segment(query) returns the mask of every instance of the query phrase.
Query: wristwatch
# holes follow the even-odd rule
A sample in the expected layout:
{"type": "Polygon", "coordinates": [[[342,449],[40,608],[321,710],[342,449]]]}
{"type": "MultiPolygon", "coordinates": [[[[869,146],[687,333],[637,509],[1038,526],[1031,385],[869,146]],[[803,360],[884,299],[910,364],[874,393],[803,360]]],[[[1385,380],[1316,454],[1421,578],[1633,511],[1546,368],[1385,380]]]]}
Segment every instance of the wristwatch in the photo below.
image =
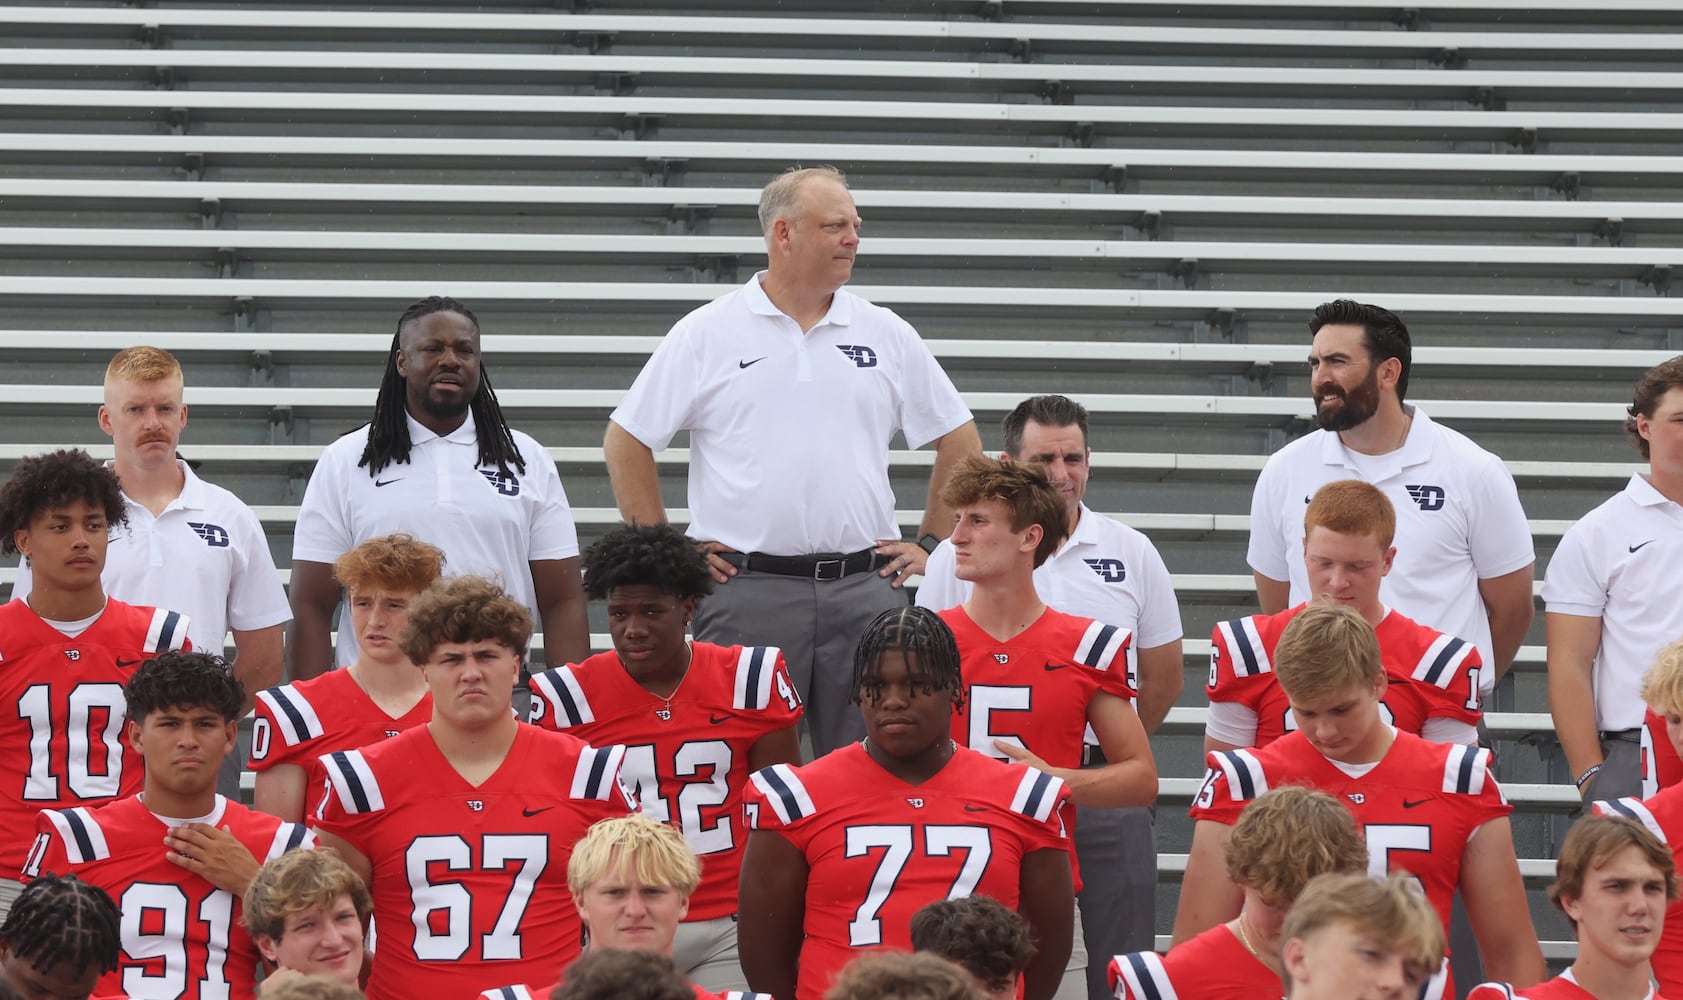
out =
{"type": "Polygon", "coordinates": [[[917,544],[927,553],[933,553],[938,546],[942,539],[933,533],[927,533],[917,539],[917,544]]]}

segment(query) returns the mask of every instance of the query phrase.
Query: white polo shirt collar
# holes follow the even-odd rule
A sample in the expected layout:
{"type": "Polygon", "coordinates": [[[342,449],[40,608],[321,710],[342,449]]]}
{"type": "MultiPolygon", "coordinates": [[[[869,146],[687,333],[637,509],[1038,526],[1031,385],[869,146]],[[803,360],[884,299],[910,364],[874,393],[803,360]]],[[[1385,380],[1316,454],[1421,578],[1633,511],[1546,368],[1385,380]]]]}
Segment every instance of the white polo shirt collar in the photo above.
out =
{"type": "MultiPolygon", "coordinates": [[[[1401,473],[1404,468],[1427,463],[1432,459],[1437,436],[1434,424],[1424,412],[1409,404],[1404,404],[1403,409],[1412,419],[1402,446],[1388,453],[1362,457],[1365,467],[1377,474],[1375,480],[1382,480],[1401,473]]],[[[1337,433],[1330,432],[1323,435],[1321,443],[1321,459],[1327,466],[1342,466],[1356,471],[1359,467],[1337,433]]]]}
{"type": "Polygon", "coordinates": [[[1100,540],[1098,536],[1102,526],[1096,523],[1090,509],[1083,501],[1078,504],[1080,518],[1075,529],[1054,554],[1053,558],[1079,546],[1097,544],[1100,540]]]}
{"type": "MultiPolygon", "coordinates": [[[[777,316],[793,320],[773,303],[763,290],[762,282],[769,272],[763,270],[756,273],[745,285],[745,300],[751,312],[764,316],[777,316]]],[[[848,326],[851,322],[853,313],[852,297],[842,289],[838,289],[825,316],[813,329],[826,325],[848,326]]]]}
{"type": "Polygon", "coordinates": [[[1642,473],[1634,473],[1624,490],[1631,501],[1642,507],[1660,507],[1668,505],[1682,512],[1683,507],[1657,490],[1642,473]]]}
{"type": "MultiPolygon", "coordinates": [[[[178,457],[175,461],[184,478],[183,485],[179,494],[166,505],[165,511],[176,509],[195,510],[202,510],[207,508],[206,490],[203,481],[198,478],[188,463],[178,457]]],[[[151,517],[150,510],[129,496],[126,491],[120,491],[126,506],[146,511],[147,517],[151,517]]],[[[115,472],[115,460],[105,460],[104,467],[115,472]]]]}
{"type": "Polygon", "coordinates": [[[455,430],[442,437],[418,421],[405,410],[405,415],[412,447],[418,447],[431,441],[441,439],[449,443],[477,446],[477,434],[471,408],[467,413],[463,424],[455,430]]]}

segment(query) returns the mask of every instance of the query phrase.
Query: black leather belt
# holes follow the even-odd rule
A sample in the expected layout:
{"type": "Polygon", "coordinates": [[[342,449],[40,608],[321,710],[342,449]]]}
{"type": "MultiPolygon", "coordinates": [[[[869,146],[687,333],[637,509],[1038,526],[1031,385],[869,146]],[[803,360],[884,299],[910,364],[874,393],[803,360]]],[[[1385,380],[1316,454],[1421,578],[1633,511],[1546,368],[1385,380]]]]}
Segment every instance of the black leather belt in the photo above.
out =
{"type": "Polygon", "coordinates": [[[872,547],[850,553],[821,553],[797,556],[782,556],[756,552],[746,553],[717,552],[718,556],[729,564],[746,571],[810,579],[822,582],[838,580],[848,576],[879,569],[890,561],[890,557],[879,553],[872,547]]]}
{"type": "Polygon", "coordinates": [[[1604,731],[1599,733],[1599,739],[1609,741],[1622,741],[1636,743],[1641,743],[1642,728],[1638,727],[1619,731],[1604,731]]]}

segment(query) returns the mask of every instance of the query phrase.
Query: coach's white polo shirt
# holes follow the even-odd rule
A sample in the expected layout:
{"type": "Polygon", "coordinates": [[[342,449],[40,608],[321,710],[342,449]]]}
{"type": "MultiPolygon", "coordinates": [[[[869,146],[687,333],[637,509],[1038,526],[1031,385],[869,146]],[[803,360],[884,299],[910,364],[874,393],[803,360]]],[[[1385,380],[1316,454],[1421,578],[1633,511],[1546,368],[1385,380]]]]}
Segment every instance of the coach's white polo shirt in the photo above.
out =
{"type": "MultiPolygon", "coordinates": [[[[113,531],[101,577],[106,594],[123,602],[181,611],[189,616],[188,635],[195,649],[222,655],[229,630],[251,631],[290,621],[291,612],[263,530],[255,513],[227,489],[202,481],[183,460],[176,461],[184,476],[183,490],[156,518],[147,507],[123,495],[128,524],[113,531]]],[[[25,559],[19,569],[12,596],[23,599],[32,591],[32,572],[25,559]]]]}
{"type": "MultiPolygon", "coordinates": [[[[503,476],[494,465],[480,468],[475,423],[470,412],[462,426],[443,438],[406,415],[412,445],[409,463],[388,465],[376,476],[357,464],[368,439],[368,426],[339,438],[322,452],[309,483],[299,512],[292,559],[329,563],[367,539],[400,532],[437,546],[446,554],[445,573],[490,576],[531,610],[535,630],[541,630],[529,562],[571,558],[579,554],[576,530],[554,461],[530,436],[518,431],[510,432],[527,469],[503,476]]],[[[346,615],[340,623],[338,649],[341,665],[354,662],[357,647],[346,615]]]]}
{"type": "Polygon", "coordinates": [[[1594,658],[1593,677],[1599,731],[1619,731],[1641,726],[1644,715],[1639,683],[1662,647],[1683,637],[1683,600],[1679,599],[1679,567],[1683,565],[1683,508],[1657,491],[1642,474],[1636,474],[1623,490],[1583,516],[1565,533],[1548,566],[1543,592],[1547,612],[1602,618],[1601,644],[1594,658]]]}
{"type": "Polygon", "coordinates": [[[611,419],[652,451],[664,450],[678,431],[688,430],[691,455],[688,485],[691,537],[719,541],[735,549],[784,555],[858,551],[882,539],[900,538],[887,468],[887,451],[896,430],[916,449],[972,419],[952,383],[912,327],[893,312],[839,289],[826,316],[808,332],[774,306],[761,288],[762,271],[741,287],[683,317],[660,343],[611,419]]]}
{"type": "Polygon", "coordinates": [[[1501,460],[1450,428],[1435,424],[1420,408],[1410,405],[1413,421],[1402,447],[1385,455],[1368,456],[1346,449],[1336,433],[1318,430],[1283,447],[1266,462],[1253,493],[1248,561],[1252,569],[1270,578],[1291,582],[1288,607],[1311,599],[1303,554],[1304,512],[1311,495],[1328,482],[1344,479],[1364,480],[1383,491],[1397,511],[1396,559],[1381,588],[1381,599],[1411,619],[1449,634],[1473,639],[1485,665],[1480,684],[1486,694],[1494,684],[1493,655],[1488,619],[1478,588],[1479,581],[1518,571],[1535,560],[1532,542],[1513,479],[1501,460]]]}

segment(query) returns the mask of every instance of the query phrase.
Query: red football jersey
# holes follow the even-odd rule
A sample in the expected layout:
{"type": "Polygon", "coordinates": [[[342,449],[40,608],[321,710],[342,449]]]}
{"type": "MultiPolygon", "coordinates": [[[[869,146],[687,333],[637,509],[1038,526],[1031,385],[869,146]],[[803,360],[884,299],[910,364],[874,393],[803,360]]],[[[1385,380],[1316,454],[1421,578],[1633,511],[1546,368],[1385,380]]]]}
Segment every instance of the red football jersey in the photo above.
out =
{"type": "MultiPolygon", "coordinates": [[[[244,926],[240,897],[215,887],[209,881],[169,861],[163,840],[170,825],[148,810],[137,795],[100,806],[40,811],[36,823],[37,834],[25,865],[26,879],[45,873],[76,876],[109,892],[121,914],[119,968],[100,977],[94,994],[101,996],[123,995],[141,1000],[246,1000],[255,996],[255,975],[260,954],[244,926]]],[[[296,847],[314,847],[314,836],[302,825],[284,821],[217,796],[215,810],[203,822],[228,829],[261,863],[296,847]]]]}
{"type": "MultiPolygon", "coordinates": [[[[1448,718],[1476,725],[1481,717],[1478,677],[1481,661],[1473,643],[1427,628],[1391,609],[1375,630],[1388,683],[1381,710],[1387,722],[1418,736],[1429,718],[1448,718]]],[[[1263,747],[1298,727],[1273,669],[1273,654],[1284,629],[1308,605],[1300,605],[1277,614],[1253,616],[1221,622],[1213,629],[1207,694],[1209,701],[1240,704],[1255,713],[1257,722],[1255,747],[1263,747]]]]}
{"type": "Polygon", "coordinates": [[[550,980],[581,951],[581,921],[567,886],[566,868],[573,846],[595,821],[634,812],[634,802],[618,780],[622,747],[591,748],[577,738],[522,724],[501,767],[477,787],[466,782],[444,756],[424,725],[363,749],[336,751],[323,758],[331,785],[316,826],[356,847],[372,864],[373,915],[380,932],[368,989],[369,1000],[402,1000],[411,996],[472,997],[495,984],[550,980]]]}
{"type": "MultiPolygon", "coordinates": [[[[1683,786],[1673,786],[1644,801],[1628,798],[1594,802],[1591,808],[1596,812],[1609,815],[1623,815],[1642,822],[1652,833],[1671,848],[1676,858],[1683,843],[1683,786]]],[[[1683,900],[1668,905],[1660,941],[1650,960],[1654,977],[1661,989],[1675,996],[1683,996],[1683,900]]]]}
{"type": "MultiPolygon", "coordinates": [[[[1486,983],[1478,985],[1469,993],[1467,1000],[1597,1000],[1594,996],[1576,983],[1569,970],[1560,976],[1537,985],[1517,990],[1506,983],[1486,983]]],[[[1645,1000],[1664,1000],[1663,995],[1651,988],[1645,1000]]]]}
{"type": "Polygon", "coordinates": [[[0,866],[0,878],[19,879],[22,847],[33,839],[38,811],[101,802],[140,791],[144,775],[143,762],[125,738],[126,705],[122,688],[141,662],[161,651],[192,648],[187,639],[187,615],[108,599],[101,616],[77,638],[66,637],[33,612],[24,600],[14,600],[0,608],[0,707],[0,714],[17,722],[0,729],[0,772],[7,784],[0,794],[0,844],[10,845],[0,866]]]}
{"type": "Polygon", "coordinates": [[[1264,749],[1224,751],[1208,754],[1209,770],[1191,809],[1192,818],[1234,825],[1244,805],[1274,787],[1298,783],[1326,792],[1345,804],[1363,827],[1372,875],[1403,869],[1417,877],[1447,930],[1465,844],[1479,826],[1512,812],[1489,768],[1489,750],[1456,744],[1434,744],[1400,731],[1385,756],[1362,777],[1353,777],[1318,752],[1300,732],[1289,734],[1264,749]]]}
{"type": "Polygon", "coordinates": [[[657,698],[635,682],[612,651],[590,657],[580,664],[550,669],[532,677],[531,722],[568,733],[595,745],[621,744],[626,750],[620,776],[649,816],[678,826],[702,862],[703,880],[691,899],[687,920],[709,920],[737,913],[738,876],[747,832],[740,802],[748,777],[749,748],[765,734],[794,725],[803,713],[800,700],[789,680],[781,653],[774,647],[724,647],[696,641],[688,673],[670,699],[657,698]]]}
{"type": "Polygon", "coordinates": [[[326,772],[319,758],[335,750],[360,748],[396,735],[403,730],[430,722],[432,711],[431,692],[424,693],[419,702],[403,717],[392,718],[371,699],[347,669],[339,669],[309,679],[260,691],[255,698],[249,768],[261,772],[280,764],[300,765],[306,773],[306,815],[314,815],[326,793],[326,772]]]}
{"type": "Polygon", "coordinates": [[[1282,978],[1257,959],[1225,925],[1210,928],[1159,957],[1154,951],[1115,956],[1108,966],[1109,982],[1117,1000],[1160,1000],[1175,997],[1199,1000],[1279,1000],[1283,993],[1282,978]]]}
{"type": "Polygon", "coordinates": [[[1133,637],[1127,629],[1047,609],[1037,621],[1011,640],[1001,643],[986,632],[960,606],[939,612],[956,636],[965,690],[964,706],[954,715],[953,736],[958,743],[997,759],[1009,759],[992,745],[995,739],[1026,747],[1055,768],[1080,768],[1088,706],[1096,692],[1103,691],[1133,701],[1135,693],[1128,683],[1125,653],[1133,637]]]}
{"type": "Polygon", "coordinates": [[[859,744],[849,744],[801,768],[778,764],[755,772],[746,794],[746,810],[752,829],[775,831],[804,853],[809,869],[796,997],[779,1000],[818,1000],[831,985],[835,974],[861,951],[888,948],[910,950],[909,920],[920,907],[934,900],[986,894],[1012,910],[1018,907],[1022,857],[1035,850],[1070,850],[1063,814],[1069,797],[1062,780],[1021,764],[1005,764],[961,747],[942,770],[919,786],[904,783],[881,768],[859,744]]]}
{"type": "Polygon", "coordinates": [[[1648,707],[1645,712],[1641,746],[1642,790],[1644,797],[1651,797],[1660,790],[1678,784],[1683,778],[1683,763],[1669,739],[1663,718],[1648,707]]]}

